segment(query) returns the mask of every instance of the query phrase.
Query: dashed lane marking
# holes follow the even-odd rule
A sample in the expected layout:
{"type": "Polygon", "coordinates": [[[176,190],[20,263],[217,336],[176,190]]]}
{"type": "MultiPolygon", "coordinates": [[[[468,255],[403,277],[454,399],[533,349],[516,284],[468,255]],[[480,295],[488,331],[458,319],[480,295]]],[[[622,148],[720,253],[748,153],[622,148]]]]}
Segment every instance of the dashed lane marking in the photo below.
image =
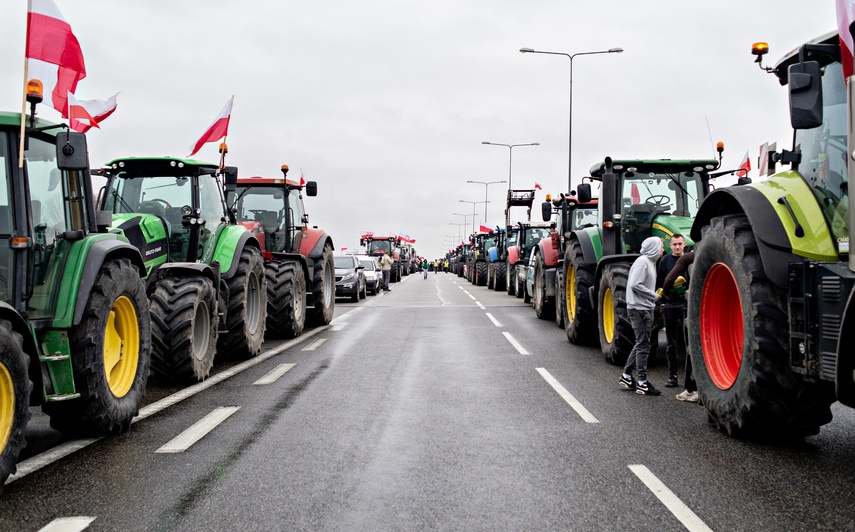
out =
{"type": "Polygon", "coordinates": [[[271,384],[275,382],[286,373],[295,367],[297,365],[294,363],[289,363],[287,364],[281,364],[265,375],[260,379],[253,383],[253,385],[264,385],[271,384]]]}
{"type": "Polygon", "coordinates": [[[69,517],[57,518],[44,527],[39,530],[39,532],[79,532],[85,530],[97,517],[79,516],[75,516],[73,517],[69,517]]]}
{"type": "Polygon", "coordinates": [[[515,349],[522,355],[530,355],[530,353],[528,352],[513,338],[511,334],[507,332],[502,333],[515,349]]]}
{"type": "Polygon", "coordinates": [[[598,419],[594,416],[547,371],[543,368],[536,368],[536,369],[544,379],[579,415],[582,419],[588,423],[599,423],[598,419]]]}
{"type": "Polygon", "coordinates": [[[340,331],[344,329],[348,324],[347,322],[340,322],[333,326],[332,325],[331,331],[340,331]]]}
{"type": "Polygon", "coordinates": [[[220,407],[213,411],[203,418],[195,423],[176,437],[155,451],[155,453],[178,453],[183,452],[213,430],[239,409],[239,406],[229,406],[227,407],[220,407]]]}
{"type": "Polygon", "coordinates": [[[486,315],[493,323],[496,327],[501,327],[501,324],[495,319],[491,313],[486,313],[486,315]]]}
{"type": "Polygon", "coordinates": [[[302,349],[302,351],[313,351],[317,349],[327,341],[327,339],[326,338],[322,338],[313,342],[307,346],[302,349]]]}
{"type": "Polygon", "coordinates": [[[684,526],[691,532],[712,532],[712,530],[660,480],[645,466],[638,464],[639,465],[628,465],[629,468],[684,526]]]}
{"type": "Polygon", "coordinates": [[[468,298],[469,296],[472,300],[476,300],[476,298],[472,295],[468,293],[467,292],[468,298]]]}
{"type": "Polygon", "coordinates": [[[475,303],[481,308],[479,309],[485,310],[486,308],[483,304],[476,300],[475,303]]]}

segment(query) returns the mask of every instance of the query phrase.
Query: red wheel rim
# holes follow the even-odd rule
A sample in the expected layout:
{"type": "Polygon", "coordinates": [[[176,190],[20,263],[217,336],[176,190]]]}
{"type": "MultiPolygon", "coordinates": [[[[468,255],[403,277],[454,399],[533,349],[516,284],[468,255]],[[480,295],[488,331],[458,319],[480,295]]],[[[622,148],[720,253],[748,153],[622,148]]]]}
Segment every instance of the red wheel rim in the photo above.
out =
{"type": "Polygon", "coordinates": [[[723,263],[715,263],[708,272],[704,284],[701,298],[700,319],[700,330],[703,355],[707,370],[713,383],[722,390],[728,389],[735,383],[741,367],[744,342],[743,310],[737,282],[731,269],[723,263]]]}

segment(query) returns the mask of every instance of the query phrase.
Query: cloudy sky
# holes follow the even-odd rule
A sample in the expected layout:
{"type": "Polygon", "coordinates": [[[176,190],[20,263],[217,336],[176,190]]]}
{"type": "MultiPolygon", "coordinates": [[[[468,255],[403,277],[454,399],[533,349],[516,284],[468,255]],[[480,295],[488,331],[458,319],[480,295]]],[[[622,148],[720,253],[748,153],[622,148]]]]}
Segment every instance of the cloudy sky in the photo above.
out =
{"type": "MultiPolygon", "coordinates": [[[[769,64],[800,44],[836,28],[834,0],[719,1],[555,0],[437,0],[426,2],[382,0],[270,1],[182,0],[54,0],[82,44],[88,75],[78,86],[78,99],[105,99],[120,91],[118,111],[88,136],[92,167],[125,155],[184,155],[234,94],[227,163],[239,167],[241,176],[278,176],[282,163],[320,185],[318,197],[305,199],[312,224],[325,228],[338,247],[357,248],[360,231],[399,232],[414,237],[418,252],[431,258],[445,252],[472,218],[453,214],[477,212],[476,223],[484,223],[484,204],[459,203],[489,199],[487,225],[502,225],[506,185],[469,184],[465,181],[507,181],[509,148],[481,145],[482,141],[509,144],[539,142],[541,146],[513,148],[513,188],[544,187],[537,197],[567,189],[569,88],[569,62],[566,57],[518,53],[521,47],[568,53],[624,48],[624,53],[575,57],[573,64],[573,185],[601,158],[687,158],[712,156],[711,140],[726,142],[725,167],[737,167],[748,149],[755,168],[758,147],[767,140],[790,145],[785,90],[752,63],[751,42],[769,41],[769,64]]],[[[0,101],[4,110],[20,110],[27,0],[5,1],[0,26],[4,38],[0,53],[0,101]]],[[[196,157],[216,162],[216,144],[207,144],[196,157]]],[[[58,121],[58,113],[43,106],[40,116],[58,121]]]]}

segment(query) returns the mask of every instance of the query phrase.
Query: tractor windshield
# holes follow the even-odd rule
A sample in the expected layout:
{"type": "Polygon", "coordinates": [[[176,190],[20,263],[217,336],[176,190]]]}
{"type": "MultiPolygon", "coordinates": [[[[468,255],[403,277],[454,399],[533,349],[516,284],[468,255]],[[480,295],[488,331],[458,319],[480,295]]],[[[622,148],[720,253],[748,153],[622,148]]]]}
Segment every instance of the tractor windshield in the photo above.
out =
{"type": "Polygon", "coordinates": [[[805,130],[795,130],[795,152],[800,154],[800,161],[796,168],[811,187],[822,207],[823,213],[836,239],[848,237],[847,198],[848,189],[846,164],[847,134],[846,90],[841,65],[838,61],[822,67],[823,124],[819,127],[805,130]]]}
{"type": "Polygon", "coordinates": [[[675,216],[694,217],[703,198],[703,185],[698,173],[691,171],[676,171],[672,173],[657,173],[627,172],[623,174],[622,199],[621,213],[623,217],[651,217],[660,214],[670,214],[675,216]]]}
{"type": "Polygon", "coordinates": [[[598,212],[597,208],[576,208],[571,215],[572,220],[571,223],[571,230],[581,229],[579,228],[597,226],[598,212]]]}

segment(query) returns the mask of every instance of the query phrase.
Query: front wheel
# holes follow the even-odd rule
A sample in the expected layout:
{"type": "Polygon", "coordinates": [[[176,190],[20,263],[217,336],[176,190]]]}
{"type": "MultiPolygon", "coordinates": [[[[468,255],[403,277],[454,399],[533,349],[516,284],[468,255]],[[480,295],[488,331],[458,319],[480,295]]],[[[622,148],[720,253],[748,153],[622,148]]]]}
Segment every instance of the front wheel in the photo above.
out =
{"type": "Polygon", "coordinates": [[[599,284],[598,307],[598,320],[600,344],[603,355],[608,362],[617,365],[624,365],[635,342],[635,335],[628,317],[626,298],[626,289],[628,276],[631,265],[624,263],[614,263],[605,267],[599,284]]]}
{"type": "Polygon", "coordinates": [[[266,332],[269,337],[294,338],[300,336],[304,330],[306,311],[305,303],[306,295],[306,286],[302,268],[297,262],[273,260],[265,263],[265,273],[267,280],[267,328],[266,332]]]}
{"type": "Polygon", "coordinates": [[[218,348],[220,352],[239,357],[254,357],[260,353],[264,337],[266,323],[267,297],[263,259],[258,249],[251,247],[245,247],[240,254],[237,270],[226,282],[229,291],[226,319],[226,334],[219,339],[218,348]]]}
{"type": "Polygon", "coordinates": [[[503,262],[495,262],[494,265],[494,291],[501,291],[506,290],[506,264],[503,262]]]}
{"type": "Polygon", "coordinates": [[[28,372],[28,357],[22,347],[22,336],[13,330],[11,324],[5,320],[0,320],[0,494],[8,476],[16,471],[16,464],[20,452],[26,444],[24,431],[30,417],[29,400],[32,387],[28,372]]]}
{"type": "Polygon", "coordinates": [[[540,319],[549,320],[554,319],[555,309],[555,303],[554,298],[547,301],[546,291],[545,274],[542,257],[541,253],[536,253],[535,257],[534,272],[534,278],[532,300],[536,316],[540,319]]]}
{"type": "Polygon", "coordinates": [[[516,296],[516,277],[515,266],[509,262],[505,262],[505,279],[507,294],[512,296],[516,296]]]}
{"type": "Polygon", "coordinates": [[[594,272],[595,264],[585,263],[581,246],[578,240],[570,240],[565,252],[559,297],[563,300],[562,311],[564,315],[564,323],[565,333],[569,342],[579,345],[593,345],[597,340],[597,333],[598,321],[590,301],[589,288],[593,286],[595,278],[594,272]]]}
{"type": "Polygon", "coordinates": [[[335,298],[335,286],[333,249],[328,243],[324,248],[322,256],[315,261],[313,270],[312,287],[314,306],[309,316],[310,321],[314,325],[327,325],[332,321],[334,312],[335,298]]]}
{"type": "Polygon", "coordinates": [[[697,248],[690,284],[688,313],[690,353],[699,393],[712,421],[723,431],[734,436],[800,436],[816,434],[832,418],[830,407],[834,400],[833,389],[829,383],[807,381],[790,367],[787,293],[765,277],[756,238],[745,215],[730,215],[713,218],[697,248]]]}

